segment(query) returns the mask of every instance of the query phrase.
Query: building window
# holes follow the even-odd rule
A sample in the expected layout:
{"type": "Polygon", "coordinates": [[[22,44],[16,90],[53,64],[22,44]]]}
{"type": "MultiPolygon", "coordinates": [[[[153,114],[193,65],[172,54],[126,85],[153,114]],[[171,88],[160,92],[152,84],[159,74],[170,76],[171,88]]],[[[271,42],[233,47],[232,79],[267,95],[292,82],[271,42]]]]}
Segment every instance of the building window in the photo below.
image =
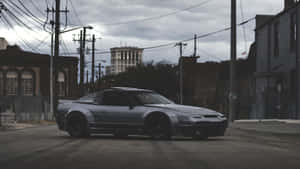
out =
{"type": "Polygon", "coordinates": [[[121,60],[125,59],[124,58],[124,54],[122,50],[121,52],[121,60]]]}
{"type": "Polygon", "coordinates": [[[4,78],[3,73],[4,72],[0,71],[0,96],[3,96],[4,95],[3,91],[4,93],[4,78]]]}
{"type": "Polygon", "coordinates": [[[7,71],[6,78],[6,94],[9,96],[15,96],[17,95],[18,87],[18,73],[14,71],[9,71],[8,73],[7,71]]]}
{"type": "Polygon", "coordinates": [[[291,42],[290,46],[291,52],[295,52],[296,47],[297,33],[296,17],[296,13],[293,13],[291,16],[290,31],[290,44],[291,42]]]}
{"type": "Polygon", "coordinates": [[[66,82],[65,78],[65,74],[63,72],[59,72],[58,75],[57,83],[58,89],[57,88],[58,94],[58,96],[62,97],[66,96],[66,85],[65,80],[66,82]]]}
{"type": "Polygon", "coordinates": [[[33,96],[34,94],[34,87],[33,74],[31,72],[25,71],[27,72],[23,72],[21,76],[21,80],[22,94],[25,96],[33,96]]]}
{"type": "Polygon", "coordinates": [[[136,60],[137,64],[139,60],[139,55],[137,51],[136,53],[136,60]]]}
{"type": "Polygon", "coordinates": [[[279,48],[279,42],[280,38],[279,29],[279,23],[275,23],[274,26],[274,56],[277,57],[279,56],[279,51],[280,53],[279,48]]]}

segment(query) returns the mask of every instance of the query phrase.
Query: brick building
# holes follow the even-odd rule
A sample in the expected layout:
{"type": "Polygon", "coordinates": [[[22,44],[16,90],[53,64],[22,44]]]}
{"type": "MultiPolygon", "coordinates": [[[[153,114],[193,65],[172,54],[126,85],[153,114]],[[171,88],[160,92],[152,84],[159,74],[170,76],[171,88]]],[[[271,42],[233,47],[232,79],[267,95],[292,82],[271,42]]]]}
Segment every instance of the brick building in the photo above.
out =
{"type": "MultiPolygon", "coordinates": [[[[49,108],[50,82],[50,56],[48,55],[38,54],[24,51],[17,46],[9,46],[4,50],[0,50],[0,103],[8,105],[13,105],[14,112],[17,113],[44,113],[48,112],[49,108]]],[[[59,57],[57,60],[57,69],[55,73],[55,76],[57,80],[56,86],[57,90],[57,95],[62,98],[69,97],[73,97],[77,96],[77,71],[78,59],[74,57],[59,57]]],[[[21,121],[24,118],[20,117],[21,121]]]]}
{"type": "MultiPolygon", "coordinates": [[[[197,58],[193,57],[183,57],[183,96],[184,104],[204,107],[213,109],[217,111],[222,112],[226,114],[229,110],[229,79],[230,61],[216,62],[197,63],[197,58]]],[[[254,98],[255,81],[254,76],[256,64],[255,51],[255,44],[253,44],[251,48],[250,53],[247,59],[239,59],[237,62],[237,77],[238,99],[237,110],[238,112],[235,118],[238,119],[247,119],[252,117],[253,111],[254,98]]]]}

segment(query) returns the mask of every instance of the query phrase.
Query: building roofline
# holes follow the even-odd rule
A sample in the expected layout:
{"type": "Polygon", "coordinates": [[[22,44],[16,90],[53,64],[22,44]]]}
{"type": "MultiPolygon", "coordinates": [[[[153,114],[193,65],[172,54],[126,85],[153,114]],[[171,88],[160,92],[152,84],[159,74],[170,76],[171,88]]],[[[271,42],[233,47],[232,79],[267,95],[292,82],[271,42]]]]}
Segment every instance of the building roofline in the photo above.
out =
{"type": "MultiPolygon", "coordinates": [[[[47,54],[35,53],[29,51],[25,51],[20,48],[17,46],[7,46],[9,47],[5,50],[0,50],[0,55],[20,55],[25,57],[28,56],[35,56],[48,57],[50,58],[51,56],[47,54]]],[[[58,59],[62,59],[61,58],[68,60],[77,61],[79,60],[78,57],[72,56],[59,56],[58,59]]]]}
{"type": "Polygon", "coordinates": [[[115,47],[110,49],[111,50],[124,49],[133,49],[140,50],[144,50],[144,48],[134,47],[115,47]]]}

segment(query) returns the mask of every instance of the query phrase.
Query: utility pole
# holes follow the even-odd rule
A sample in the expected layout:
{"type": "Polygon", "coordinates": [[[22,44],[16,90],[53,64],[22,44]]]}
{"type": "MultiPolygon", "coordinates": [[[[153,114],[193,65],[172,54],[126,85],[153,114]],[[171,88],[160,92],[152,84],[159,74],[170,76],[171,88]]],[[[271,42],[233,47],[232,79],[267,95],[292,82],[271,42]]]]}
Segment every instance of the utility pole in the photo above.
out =
{"type": "Polygon", "coordinates": [[[94,87],[94,83],[95,71],[95,41],[96,43],[95,35],[93,35],[92,38],[92,61],[91,74],[92,78],[91,76],[91,82],[94,87]]]}
{"type": "Polygon", "coordinates": [[[100,84],[101,74],[101,63],[99,63],[98,68],[98,74],[99,82],[100,84]]]}
{"type": "Polygon", "coordinates": [[[50,66],[50,110],[52,113],[55,112],[57,104],[56,91],[55,87],[56,81],[54,74],[57,70],[57,57],[59,57],[59,46],[60,26],[60,13],[66,13],[70,12],[66,9],[67,10],[60,10],[60,0],[55,0],[56,4],[55,10],[53,7],[52,10],[48,9],[47,10],[46,12],[48,13],[52,13],[52,19],[50,22],[51,26],[52,24],[51,35],[51,47],[50,66]],[[55,17],[53,16],[55,13],[55,17]],[[53,43],[54,40],[54,44],[53,43]],[[53,48],[54,45],[54,49],[53,48]]]}
{"type": "Polygon", "coordinates": [[[299,11],[300,10],[296,9],[296,73],[295,71],[296,79],[296,97],[295,101],[296,111],[296,116],[295,114],[296,119],[300,119],[299,107],[298,102],[299,104],[299,96],[300,92],[299,87],[299,79],[300,81],[299,74],[299,49],[298,45],[300,44],[299,41],[300,36],[299,31],[300,26],[299,21],[299,11]]]}
{"type": "MultiPolygon", "coordinates": [[[[50,21],[51,27],[51,48],[50,65],[50,112],[53,113],[54,111],[54,92],[53,75],[54,71],[53,70],[53,63],[54,65],[53,61],[54,53],[53,48],[54,32],[54,18],[53,13],[54,15],[54,10],[52,7],[52,20],[50,21]]],[[[47,9],[47,13],[51,10],[47,9]]]]}
{"type": "Polygon", "coordinates": [[[180,55],[179,62],[180,69],[179,72],[180,76],[179,74],[180,78],[179,82],[180,92],[180,104],[183,104],[183,49],[182,51],[183,46],[187,46],[187,44],[185,43],[180,42],[178,43],[174,46],[179,46],[180,55]]]}
{"type": "Polygon", "coordinates": [[[56,65],[56,57],[60,56],[59,55],[59,42],[60,26],[60,0],[56,0],[56,4],[55,19],[55,44],[54,53],[55,59],[54,57],[54,62],[56,65]]]}
{"type": "Polygon", "coordinates": [[[194,38],[194,57],[197,57],[197,36],[195,33],[194,38]]]}
{"type": "Polygon", "coordinates": [[[230,72],[230,90],[229,99],[230,103],[229,108],[229,121],[232,122],[235,120],[236,110],[236,102],[237,98],[236,87],[236,57],[237,59],[236,44],[237,35],[236,26],[236,0],[231,0],[231,53],[230,72]]]}
{"type": "MultiPolygon", "coordinates": [[[[80,91],[80,95],[83,95],[84,93],[84,84],[85,68],[85,45],[87,40],[86,39],[86,29],[93,29],[93,27],[89,26],[83,27],[83,30],[80,31],[79,39],[75,39],[74,37],[73,41],[79,41],[80,45],[80,75],[80,85],[79,83],[80,91]]],[[[89,42],[91,41],[89,40],[88,40],[89,42]]]]}
{"type": "Polygon", "coordinates": [[[80,91],[80,95],[83,95],[84,79],[84,62],[82,42],[83,40],[83,32],[81,29],[80,34],[80,41],[79,39],[80,47],[80,85],[79,83],[80,91]]]}
{"type": "Polygon", "coordinates": [[[51,73],[52,73],[52,82],[50,83],[54,83],[52,85],[52,92],[53,110],[54,114],[56,112],[58,104],[56,86],[56,76],[53,75],[57,70],[57,60],[59,56],[59,44],[60,26],[60,0],[56,0],[55,20],[55,30],[54,55],[52,65],[53,68],[51,73]]]}

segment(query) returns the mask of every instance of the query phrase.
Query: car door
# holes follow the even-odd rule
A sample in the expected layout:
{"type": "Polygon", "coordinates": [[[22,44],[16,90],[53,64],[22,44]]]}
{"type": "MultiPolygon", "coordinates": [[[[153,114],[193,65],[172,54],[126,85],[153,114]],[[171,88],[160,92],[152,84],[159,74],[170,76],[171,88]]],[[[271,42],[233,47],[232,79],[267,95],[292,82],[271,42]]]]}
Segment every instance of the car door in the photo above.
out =
{"type": "Polygon", "coordinates": [[[103,93],[102,105],[104,108],[103,120],[107,125],[111,125],[115,127],[125,127],[142,124],[142,122],[141,117],[142,119],[142,113],[138,107],[131,107],[130,97],[128,96],[126,92],[116,91],[108,91],[103,93]]]}

